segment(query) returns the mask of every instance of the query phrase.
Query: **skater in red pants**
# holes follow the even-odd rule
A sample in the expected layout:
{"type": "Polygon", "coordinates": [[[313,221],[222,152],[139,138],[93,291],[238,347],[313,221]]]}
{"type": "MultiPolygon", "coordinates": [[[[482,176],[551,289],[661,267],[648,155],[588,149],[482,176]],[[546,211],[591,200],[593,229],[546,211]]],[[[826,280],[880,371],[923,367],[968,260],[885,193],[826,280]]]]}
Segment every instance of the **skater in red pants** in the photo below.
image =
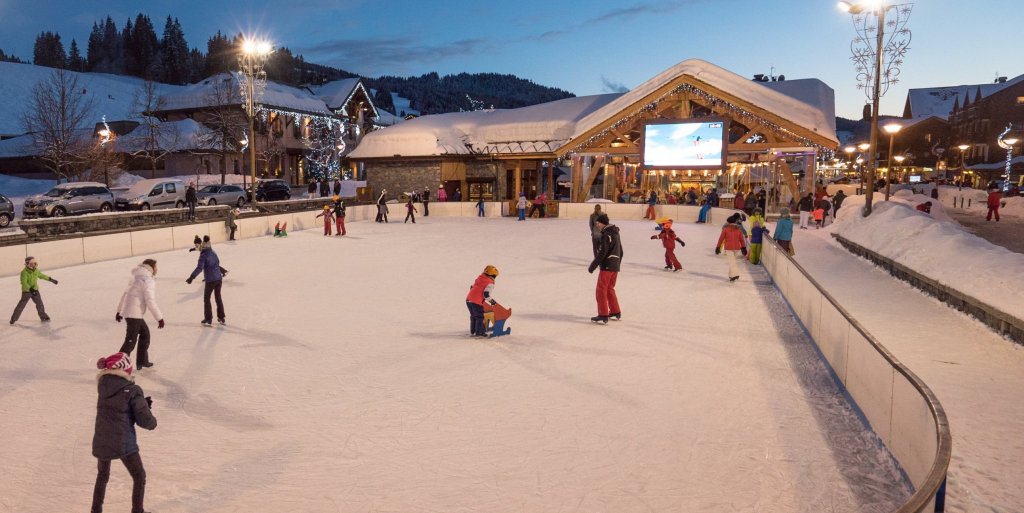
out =
{"type": "Polygon", "coordinates": [[[656,235],[652,235],[650,239],[661,239],[665,252],[665,270],[671,269],[674,273],[682,270],[682,266],[674,254],[675,243],[678,242],[682,247],[686,246],[684,242],[676,236],[676,234],[672,229],[672,219],[664,219],[659,225],[660,229],[660,233],[656,235]]]}
{"type": "Polygon", "coordinates": [[[331,227],[333,215],[330,206],[325,205],[322,212],[316,216],[317,218],[322,217],[324,218],[324,236],[331,236],[332,225],[331,227]]]}
{"type": "Polygon", "coordinates": [[[334,208],[335,223],[337,228],[336,236],[342,236],[346,235],[345,220],[346,212],[346,208],[339,196],[334,196],[335,203],[334,208]]]}
{"type": "Polygon", "coordinates": [[[601,238],[597,254],[587,270],[592,273],[600,267],[600,271],[596,291],[596,297],[598,309],[598,315],[591,318],[592,322],[606,324],[610,318],[621,320],[621,310],[617,300],[615,287],[623,253],[621,246],[618,227],[609,224],[609,217],[603,213],[595,218],[595,227],[600,230],[601,238]]]}

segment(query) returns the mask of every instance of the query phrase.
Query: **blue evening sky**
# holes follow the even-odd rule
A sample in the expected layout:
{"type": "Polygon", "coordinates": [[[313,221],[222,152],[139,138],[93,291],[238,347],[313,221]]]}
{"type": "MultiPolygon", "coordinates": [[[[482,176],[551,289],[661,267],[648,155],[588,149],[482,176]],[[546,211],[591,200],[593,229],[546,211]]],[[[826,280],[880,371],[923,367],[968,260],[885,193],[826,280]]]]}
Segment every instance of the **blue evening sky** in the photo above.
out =
{"type": "MultiPolygon", "coordinates": [[[[591,1],[525,0],[502,2],[438,0],[286,0],[282,1],[108,0],[100,3],[77,0],[0,0],[0,49],[30,61],[34,37],[43,30],[58,31],[67,48],[75,37],[83,51],[93,22],[111,14],[120,29],[126,20],[141,11],[152,17],[159,37],[168,14],[179,18],[190,44],[205,51],[206,39],[218,30],[227,33],[257,31],[313,61],[369,76],[472,72],[510,73],[583,96],[631,88],[684,59],[702,58],[746,77],[772,70],[791,79],[817,77],[835,89],[837,114],[858,119],[866,99],[858,88],[849,47],[854,34],[851,19],[830,0],[757,0],[591,1]]],[[[914,37],[900,80],[883,99],[882,114],[902,114],[907,88],[991,82],[997,74],[1012,77],[1024,72],[1013,25],[1024,21],[1018,2],[1009,0],[919,0],[909,21],[914,37]]]]}

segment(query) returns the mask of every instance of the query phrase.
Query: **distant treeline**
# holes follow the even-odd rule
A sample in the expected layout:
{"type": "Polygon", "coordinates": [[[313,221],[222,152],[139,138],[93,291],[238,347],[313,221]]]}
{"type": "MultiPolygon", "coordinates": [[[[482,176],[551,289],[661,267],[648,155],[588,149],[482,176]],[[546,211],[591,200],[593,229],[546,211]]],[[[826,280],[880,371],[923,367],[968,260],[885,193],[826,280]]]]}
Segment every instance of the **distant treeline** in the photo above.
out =
{"type": "MultiPolygon", "coordinates": [[[[159,38],[150,17],[140,13],[133,19],[129,18],[120,29],[108,15],[104,21],[94,23],[84,53],[74,38],[66,49],[59,33],[44,31],[37,36],[33,50],[32,64],[81,72],[93,72],[128,75],[163,83],[181,85],[193,83],[220,72],[238,69],[238,50],[242,35],[230,37],[218,32],[208,39],[205,51],[189,47],[179,20],[168,15],[159,38]]],[[[361,77],[369,88],[376,90],[374,105],[397,114],[390,93],[409,99],[411,108],[425,114],[496,108],[513,108],[537,104],[574,96],[569,92],[536,84],[509,74],[482,73],[439,76],[434,72],[417,77],[384,76],[377,78],[361,77]]],[[[271,55],[265,67],[269,80],[292,85],[318,84],[359,75],[340,69],[306,62],[302,55],[294,55],[287,47],[279,47],[271,55]]],[[[0,61],[25,62],[20,59],[0,51],[0,61]]]]}

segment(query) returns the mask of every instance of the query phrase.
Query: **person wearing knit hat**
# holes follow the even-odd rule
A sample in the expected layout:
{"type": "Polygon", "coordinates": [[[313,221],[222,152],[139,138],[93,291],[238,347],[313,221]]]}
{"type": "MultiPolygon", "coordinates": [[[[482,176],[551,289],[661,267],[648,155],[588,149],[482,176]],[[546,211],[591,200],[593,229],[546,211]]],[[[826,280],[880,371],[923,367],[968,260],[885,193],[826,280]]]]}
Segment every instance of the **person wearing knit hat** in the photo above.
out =
{"type": "Polygon", "coordinates": [[[29,256],[24,259],[25,266],[20,275],[20,279],[22,295],[20,300],[17,304],[10,320],[11,325],[15,324],[18,320],[29,300],[33,301],[40,319],[43,322],[49,322],[50,318],[46,312],[38,286],[38,280],[42,279],[57,285],[58,281],[42,273],[38,268],[38,264],[34,257],[29,256]]]}
{"type": "Polygon", "coordinates": [[[784,207],[780,211],[780,217],[776,224],[773,237],[780,247],[784,249],[791,257],[795,252],[792,244],[793,230],[793,222],[788,208],[784,207]]]}
{"type": "Polygon", "coordinates": [[[593,253],[596,257],[601,238],[600,230],[596,226],[596,219],[603,214],[600,203],[594,206],[594,210],[589,219],[589,224],[591,233],[593,253]]]}
{"type": "Polygon", "coordinates": [[[153,365],[149,358],[150,332],[143,315],[148,311],[158,323],[158,328],[163,329],[165,325],[164,318],[156,300],[156,287],[155,276],[157,272],[157,262],[153,259],[146,259],[139,266],[132,270],[129,284],[122,296],[114,319],[119,323],[123,318],[126,322],[126,336],[119,352],[130,355],[138,344],[137,362],[140,368],[149,367],[153,365]]]}
{"type": "Polygon", "coordinates": [[[597,253],[588,268],[588,272],[592,273],[600,267],[600,271],[596,288],[596,296],[598,315],[591,318],[591,322],[607,324],[610,317],[621,321],[621,309],[618,303],[615,288],[623,254],[618,227],[611,224],[606,213],[602,213],[595,218],[595,226],[600,230],[601,238],[597,253]]]}
{"type": "Polygon", "coordinates": [[[156,429],[157,421],[151,411],[152,398],[146,397],[141,387],[134,383],[131,360],[127,354],[119,352],[99,359],[96,364],[100,371],[97,377],[98,397],[94,434],[92,442],[92,454],[97,460],[97,476],[94,487],[91,512],[98,513],[102,511],[112,460],[121,460],[133,479],[132,500],[132,513],[144,513],[144,501],[146,474],[139,451],[135,426],[150,430],[156,429]]]}
{"type": "Polygon", "coordinates": [[[729,267],[728,270],[729,273],[728,278],[731,283],[739,279],[739,272],[737,264],[737,253],[741,253],[745,258],[748,254],[746,242],[746,238],[738,225],[740,218],[739,214],[734,214],[728,218],[728,223],[723,227],[719,238],[715,248],[715,254],[721,254],[722,249],[725,249],[729,267]]]}

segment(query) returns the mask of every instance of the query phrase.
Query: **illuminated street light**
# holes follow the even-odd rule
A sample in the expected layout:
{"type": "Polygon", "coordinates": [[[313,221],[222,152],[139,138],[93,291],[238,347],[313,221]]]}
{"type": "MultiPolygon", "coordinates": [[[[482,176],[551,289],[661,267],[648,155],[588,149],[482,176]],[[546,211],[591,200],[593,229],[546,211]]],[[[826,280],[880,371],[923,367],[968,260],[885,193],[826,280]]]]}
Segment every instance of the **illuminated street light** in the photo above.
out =
{"type": "Polygon", "coordinates": [[[1006,164],[1002,190],[1006,191],[1008,190],[1011,177],[1012,157],[1013,147],[1021,140],[1011,133],[1012,125],[1008,125],[1007,127],[1000,135],[997,142],[999,146],[1007,150],[1006,164]]]}
{"type": "MultiPolygon", "coordinates": [[[[896,134],[902,129],[902,125],[894,122],[890,122],[883,127],[883,130],[890,135],[887,170],[891,170],[894,148],[894,139],[896,134]]],[[[889,201],[890,195],[892,176],[892,172],[887,172],[886,180],[885,201],[889,201]]]]}
{"type": "MultiPolygon", "coordinates": [[[[857,35],[851,44],[852,59],[855,63],[860,88],[864,89],[871,102],[871,122],[870,149],[877,150],[880,97],[886,92],[889,86],[898,82],[899,69],[910,43],[912,33],[906,27],[913,3],[891,4],[884,0],[863,0],[856,3],[842,1],[838,3],[839,8],[851,15],[857,35]],[[886,15],[891,9],[893,17],[887,22],[886,15]]],[[[869,162],[868,180],[863,216],[871,215],[875,176],[877,172],[877,159],[874,154],[869,162]]]]}
{"type": "MultiPolygon", "coordinates": [[[[249,123],[249,134],[254,134],[254,123],[257,110],[258,97],[261,97],[266,83],[266,74],[264,70],[264,66],[273,48],[269,42],[248,38],[244,38],[241,45],[242,52],[239,56],[240,71],[247,78],[242,90],[245,101],[245,108],[249,123]]],[[[249,149],[250,157],[250,167],[252,194],[251,201],[255,206],[256,202],[255,191],[256,171],[255,136],[249,149]]]]}

